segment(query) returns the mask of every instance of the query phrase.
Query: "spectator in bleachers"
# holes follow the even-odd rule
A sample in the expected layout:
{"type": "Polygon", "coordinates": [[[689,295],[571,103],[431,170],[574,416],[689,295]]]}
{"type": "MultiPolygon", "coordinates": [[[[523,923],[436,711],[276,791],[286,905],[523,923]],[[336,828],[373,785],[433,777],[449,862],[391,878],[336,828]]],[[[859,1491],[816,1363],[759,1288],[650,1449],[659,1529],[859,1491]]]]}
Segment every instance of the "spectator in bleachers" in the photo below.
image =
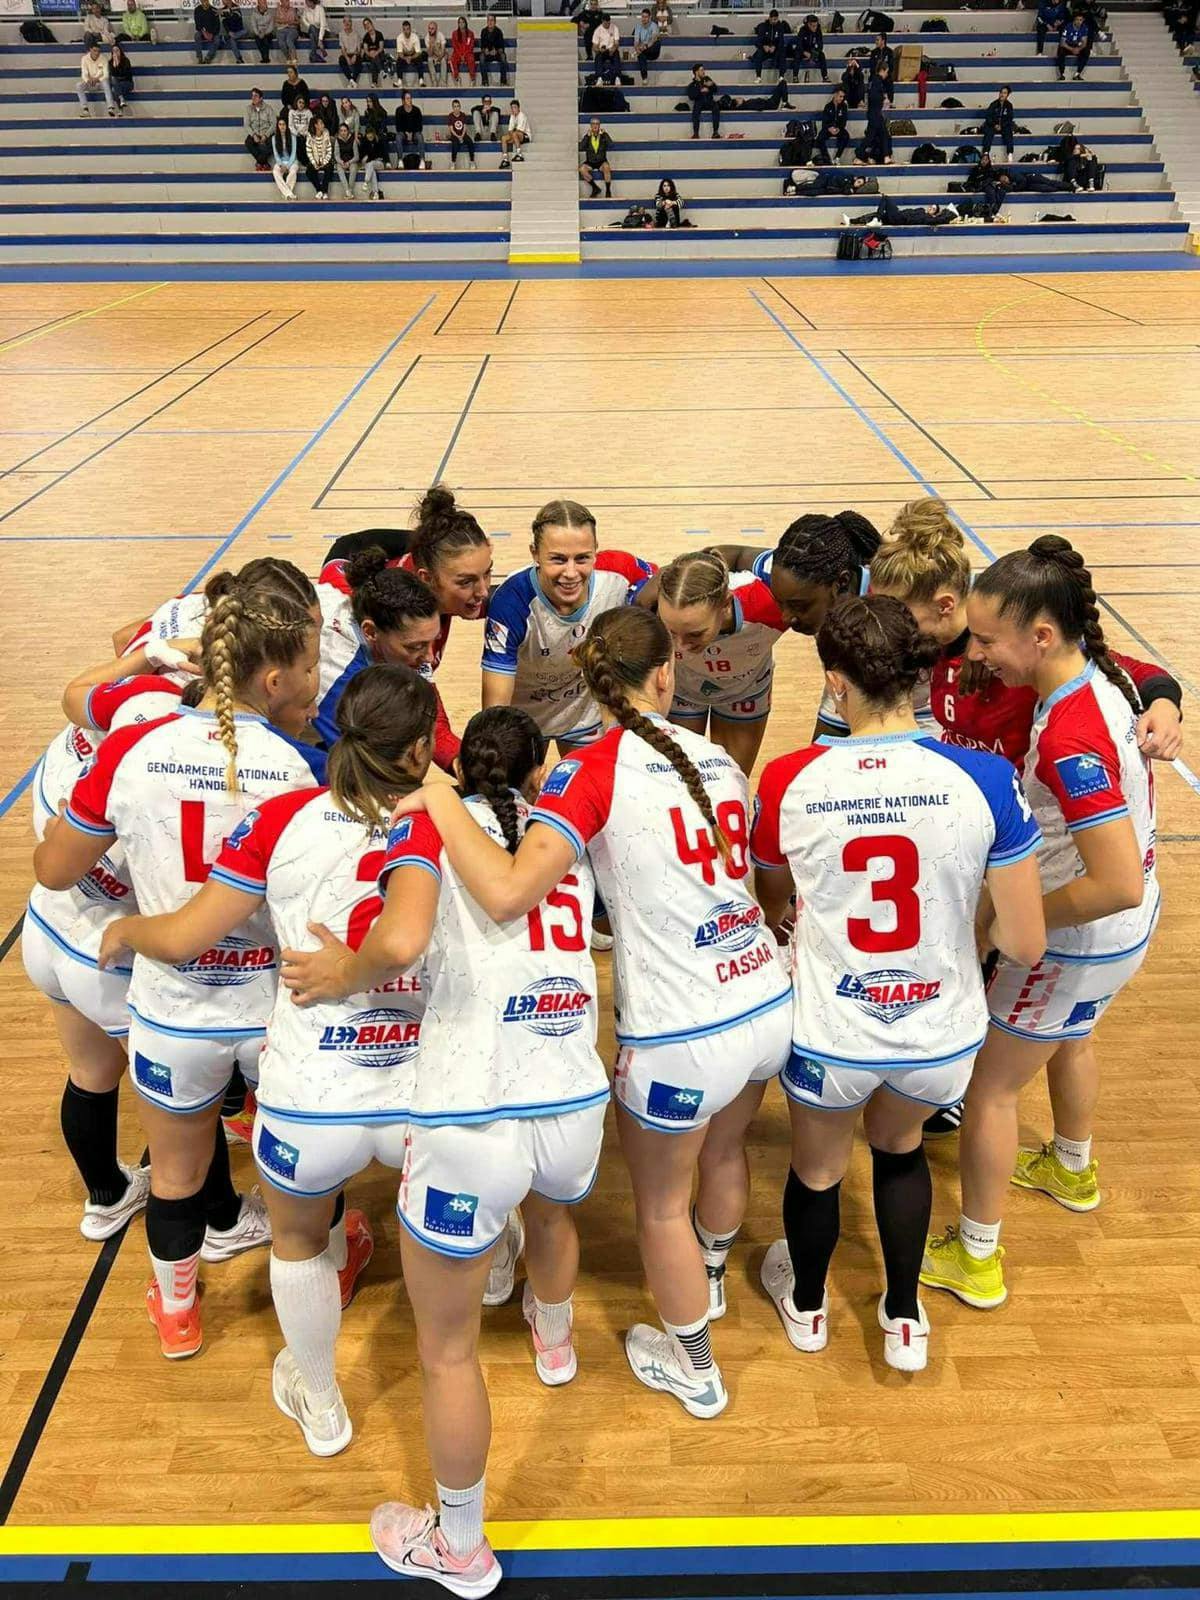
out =
{"type": "Polygon", "coordinates": [[[347,125],[343,123],[338,127],[334,143],[335,169],[345,198],[352,199],[358,174],[359,158],[358,141],[347,125]]]}
{"type": "Polygon", "coordinates": [[[892,145],[887,125],[886,108],[893,101],[894,91],[888,65],[883,63],[878,72],[872,75],[867,89],[865,145],[885,151],[882,159],[890,160],[892,155],[892,145]]]}
{"type": "Polygon", "coordinates": [[[156,32],[151,26],[148,16],[142,8],[139,0],[126,0],[126,7],[120,18],[120,28],[116,36],[117,42],[126,42],[139,43],[156,42],[156,32]]]}
{"type": "Polygon", "coordinates": [[[1061,32],[1056,60],[1058,81],[1064,81],[1068,60],[1073,64],[1075,81],[1082,79],[1091,53],[1093,34],[1082,7],[1074,6],[1070,22],[1066,23],[1061,32]]]}
{"type": "Polygon", "coordinates": [[[692,139],[699,139],[700,120],[705,113],[712,116],[712,138],[720,138],[719,128],[720,122],[719,89],[702,64],[695,64],[692,69],[692,78],[687,87],[687,97],[691,103],[692,139]]]}
{"type": "Polygon", "coordinates": [[[851,195],[863,192],[873,180],[864,175],[847,170],[817,170],[810,168],[796,168],[784,179],[783,192],[785,196],[819,197],[832,194],[851,195]]]}
{"type": "Polygon", "coordinates": [[[1064,182],[1073,191],[1092,189],[1099,193],[1104,187],[1106,169],[1095,154],[1081,141],[1070,134],[1062,138],[1056,152],[1056,159],[1064,182]]]}
{"type": "Polygon", "coordinates": [[[531,139],[530,119],[522,112],[519,100],[513,100],[510,104],[507,128],[501,137],[501,155],[500,168],[509,168],[513,162],[523,162],[525,158],[521,152],[523,147],[531,139]]]}
{"type": "Polygon", "coordinates": [[[354,104],[348,97],[344,96],[339,102],[338,107],[339,126],[346,125],[353,134],[358,138],[360,121],[359,114],[354,104]]]}
{"type": "Polygon", "coordinates": [[[124,111],[133,95],[134,89],[134,77],[132,65],[129,58],[119,43],[114,42],[109,57],[110,79],[118,111],[124,111]]]}
{"type": "Polygon", "coordinates": [[[682,225],[684,212],[683,203],[674,180],[670,178],[663,178],[660,182],[655,199],[655,208],[654,227],[659,228],[677,228],[682,225]]]}
{"type": "Polygon", "coordinates": [[[299,150],[295,137],[290,128],[288,118],[282,114],[276,120],[276,129],[269,146],[269,157],[273,179],[281,195],[288,200],[294,200],[299,160],[299,150]]]}
{"type": "Polygon", "coordinates": [[[495,106],[491,95],[484,95],[480,104],[472,109],[471,118],[478,139],[499,140],[501,114],[498,107],[495,106]]]}
{"type": "Polygon", "coordinates": [[[222,0],[220,14],[221,41],[223,45],[233,53],[237,64],[243,64],[243,58],[241,54],[241,38],[244,31],[244,21],[237,0],[222,0]]]}
{"type": "Polygon", "coordinates": [[[455,86],[459,84],[463,70],[468,73],[471,86],[475,86],[477,79],[476,54],[476,37],[465,16],[460,15],[450,38],[449,71],[455,86]]]}
{"type": "Polygon", "coordinates": [[[296,145],[299,163],[307,165],[307,140],[313,119],[311,110],[307,100],[295,100],[287,113],[288,126],[296,145]]]}
{"type": "Polygon", "coordinates": [[[848,109],[844,90],[839,85],[833,92],[830,99],[824,107],[818,127],[818,136],[815,147],[818,164],[825,166],[839,162],[850,141],[848,131],[848,109]],[[829,154],[831,141],[835,146],[834,155],[829,154]]]}
{"type": "Polygon", "coordinates": [[[580,142],[579,149],[581,160],[579,171],[581,179],[590,185],[591,198],[599,196],[598,173],[603,179],[606,197],[611,197],[612,170],[610,159],[612,141],[607,131],[603,130],[599,117],[591,117],[588,131],[580,142]]]}
{"type": "Polygon", "coordinates": [[[414,103],[411,91],[405,90],[395,113],[395,123],[398,145],[398,154],[402,166],[406,155],[415,155],[421,167],[426,165],[426,148],[423,130],[423,112],[414,103]]]}
{"type": "Polygon", "coordinates": [[[505,38],[494,13],[489,13],[479,36],[479,50],[480,68],[483,84],[487,87],[489,67],[498,70],[501,86],[508,86],[508,66],[505,38]]]}
{"type": "Polygon", "coordinates": [[[459,153],[466,150],[472,170],[476,167],[475,150],[475,142],[470,130],[470,125],[462,109],[460,101],[456,99],[452,101],[451,110],[446,120],[451,146],[451,168],[456,170],[459,153]]]}
{"type": "MultiPolygon", "coordinates": [[[[341,27],[337,35],[338,53],[338,64],[347,85],[356,85],[363,66],[361,34],[354,24],[351,14],[347,12],[343,14],[341,27]]],[[[259,0],[260,5],[266,0],[259,0]]]]}
{"type": "Polygon", "coordinates": [[[577,19],[577,23],[586,59],[591,61],[593,49],[592,39],[595,31],[601,24],[605,16],[600,5],[600,0],[588,0],[588,4],[577,19]]]}
{"type": "Polygon", "coordinates": [[[611,84],[619,82],[621,70],[620,30],[609,14],[605,13],[592,38],[592,54],[596,77],[601,81],[611,84]]]}
{"type": "Polygon", "coordinates": [[[792,62],[793,82],[799,82],[800,71],[819,70],[822,82],[828,82],[828,73],[821,26],[815,14],[809,14],[800,30],[796,34],[792,42],[792,62]]]}
{"type": "Polygon", "coordinates": [[[277,122],[277,115],[266,103],[261,89],[256,87],[251,90],[250,101],[243,113],[244,147],[253,158],[259,171],[267,171],[271,164],[270,146],[277,122]]]}
{"type": "Polygon", "coordinates": [[[402,87],[407,81],[407,74],[416,73],[418,86],[424,86],[425,78],[426,55],[420,37],[413,32],[411,21],[406,19],[402,23],[396,42],[394,57],[396,72],[396,82],[402,87]]]}
{"type": "Polygon", "coordinates": [[[426,76],[433,85],[443,86],[447,83],[448,63],[447,42],[436,21],[431,19],[427,24],[424,40],[424,46],[426,54],[426,76]]]}
{"type": "Polygon", "coordinates": [[[80,64],[80,78],[76,88],[81,117],[90,117],[88,102],[89,96],[102,94],[106,102],[109,116],[114,118],[117,114],[110,77],[109,61],[102,53],[98,42],[94,39],[82,56],[80,64]]]}
{"type": "Polygon", "coordinates": [[[750,57],[757,83],[761,81],[764,66],[768,67],[780,77],[785,75],[787,63],[787,35],[790,30],[789,25],[781,19],[777,10],[772,9],[766,18],[755,27],[756,46],[750,57]]]}
{"type": "Polygon", "coordinates": [[[319,117],[324,124],[327,132],[332,139],[341,120],[336,103],[328,93],[323,93],[314,101],[310,101],[310,106],[313,112],[314,119],[319,117]]]}
{"type": "Polygon", "coordinates": [[[199,0],[193,11],[194,38],[197,64],[207,64],[212,62],[221,44],[221,20],[218,10],[207,0],[199,0]]]}
{"type": "Polygon", "coordinates": [[[364,122],[360,126],[358,137],[360,157],[362,161],[364,177],[369,190],[373,180],[378,193],[378,172],[387,166],[387,149],[385,144],[381,142],[375,127],[364,122]]]}
{"type": "Polygon", "coordinates": [[[328,58],[324,43],[326,31],[326,13],[322,0],[304,0],[300,15],[300,34],[309,41],[310,50],[309,57],[310,62],[324,61],[328,58]]]}
{"type": "Polygon", "coordinates": [[[109,49],[114,41],[114,36],[109,22],[97,0],[92,0],[85,8],[82,19],[83,39],[85,50],[95,41],[105,50],[109,49]]]}
{"type": "Polygon", "coordinates": [[[890,196],[880,195],[875,211],[853,218],[842,216],[843,226],[861,226],[876,223],[886,226],[942,226],[959,220],[960,215],[953,203],[943,207],[935,205],[907,208],[903,208],[890,196]]]}
{"type": "Polygon", "coordinates": [[[373,128],[376,137],[384,153],[385,164],[392,164],[391,145],[391,124],[387,112],[376,94],[370,92],[366,97],[365,105],[360,122],[360,141],[368,125],[373,128]]]}
{"type": "Polygon", "coordinates": [[[655,15],[655,20],[664,39],[674,33],[674,17],[668,0],[656,0],[655,15]]]}
{"type": "Polygon", "coordinates": [[[1067,11],[1063,0],[1040,0],[1035,19],[1036,53],[1039,57],[1044,54],[1045,41],[1048,33],[1059,34],[1067,19],[1067,11]]]}
{"type": "Polygon", "coordinates": [[[841,86],[845,94],[847,105],[853,110],[858,110],[863,104],[866,97],[867,79],[863,72],[861,62],[858,58],[848,58],[841,77],[841,86]]]}
{"type": "Polygon", "coordinates": [[[642,8],[640,19],[633,27],[633,47],[642,82],[648,82],[648,65],[658,60],[661,52],[662,44],[662,36],[658,24],[654,21],[649,8],[642,8]]]}
{"type": "Polygon", "coordinates": [[[270,10],[269,0],[256,0],[255,9],[251,11],[248,30],[258,50],[261,64],[267,64],[270,59],[271,48],[276,38],[274,13],[270,10]]]}
{"type": "Polygon", "coordinates": [[[1003,142],[1009,161],[1014,157],[1014,115],[1011,100],[1011,88],[1006,85],[1000,88],[997,98],[989,104],[984,114],[981,131],[981,149],[984,154],[990,153],[994,139],[1003,142]]]}
{"type": "Polygon", "coordinates": [[[307,175],[318,199],[327,199],[330,185],[335,170],[333,141],[321,118],[314,117],[307,137],[305,161],[307,175]]]}
{"type": "Polygon", "coordinates": [[[364,63],[371,76],[373,85],[378,86],[381,75],[391,77],[393,64],[386,48],[385,40],[375,27],[373,20],[368,16],[364,25],[361,47],[364,63]]]}
{"type": "Polygon", "coordinates": [[[296,50],[299,34],[299,15],[293,0],[277,0],[275,11],[276,38],[285,63],[295,63],[297,59],[296,50]]]}
{"type": "Polygon", "coordinates": [[[894,62],[892,50],[887,41],[887,34],[878,32],[875,36],[875,44],[871,51],[868,64],[870,76],[875,76],[880,74],[882,68],[886,66],[890,75],[894,62]]]}
{"type": "Polygon", "coordinates": [[[298,68],[294,63],[287,66],[284,79],[280,91],[280,100],[285,112],[290,111],[295,103],[302,102],[307,106],[310,92],[306,81],[299,76],[298,68]]]}

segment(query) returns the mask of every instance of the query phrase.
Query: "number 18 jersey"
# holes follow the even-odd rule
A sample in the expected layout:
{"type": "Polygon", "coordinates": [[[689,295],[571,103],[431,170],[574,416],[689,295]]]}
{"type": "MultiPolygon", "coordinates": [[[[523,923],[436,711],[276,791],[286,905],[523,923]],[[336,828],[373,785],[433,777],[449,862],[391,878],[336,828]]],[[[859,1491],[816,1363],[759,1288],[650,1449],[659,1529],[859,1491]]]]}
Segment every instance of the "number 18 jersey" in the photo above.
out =
{"type": "Polygon", "coordinates": [[[1035,850],[1041,837],[1013,768],[999,756],[944,745],[917,731],[884,736],[831,738],[767,764],[759,788],[750,845],[754,862],[764,868],[790,867],[797,894],[793,992],[793,1050],[821,1064],[886,1070],[950,1063],[978,1052],[987,1028],[987,1011],[974,938],[974,914],[986,870],[1019,861],[1035,850]]]}

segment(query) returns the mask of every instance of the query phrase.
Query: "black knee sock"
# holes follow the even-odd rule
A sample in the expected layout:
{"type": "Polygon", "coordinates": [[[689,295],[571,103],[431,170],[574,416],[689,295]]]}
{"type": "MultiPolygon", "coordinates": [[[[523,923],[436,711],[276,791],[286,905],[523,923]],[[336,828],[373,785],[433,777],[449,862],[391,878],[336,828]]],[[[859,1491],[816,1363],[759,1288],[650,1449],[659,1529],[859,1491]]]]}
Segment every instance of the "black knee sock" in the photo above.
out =
{"type": "Polygon", "coordinates": [[[924,1146],[920,1142],[914,1150],[899,1155],[872,1148],[875,1214],[885,1265],[887,1288],[885,1309],[888,1316],[917,1319],[918,1279],[931,1215],[932,1183],[924,1146]]]}
{"type": "Polygon", "coordinates": [[[237,1117],[244,1110],[248,1087],[239,1068],[235,1064],[222,1104],[221,1117],[237,1117]]]}
{"type": "Polygon", "coordinates": [[[795,1309],[800,1312],[819,1310],[823,1302],[827,1271],[838,1239],[840,1226],[840,1182],[825,1190],[811,1189],[799,1179],[794,1170],[789,1170],[783,1205],[784,1227],[795,1278],[793,1301],[795,1309]]]}
{"type": "Polygon", "coordinates": [[[181,1199],[162,1199],[151,1193],[146,1208],[146,1235],[150,1254],[161,1261],[181,1261],[197,1254],[203,1243],[205,1228],[205,1211],[202,1191],[181,1199]]]}
{"type": "Polygon", "coordinates": [[[344,1189],[338,1192],[330,1224],[330,1231],[334,1228],[341,1222],[346,1210],[344,1189]]]}
{"type": "Polygon", "coordinates": [[[200,1193],[208,1226],[218,1231],[226,1231],[234,1226],[240,1213],[240,1197],[233,1187],[230,1171],[228,1147],[223,1128],[219,1119],[216,1126],[212,1159],[200,1193]]]}
{"type": "Polygon", "coordinates": [[[127,1188],[127,1181],[117,1162],[117,1132],[119,1088],[115,1087],[109,1091],[95,1092],[79,1087],[68,1078],[61,1101],[60,1124],[64,1140],[87,1189],[89,1199],[93,1204],[111,1206],[121,1200],[127,1188]]]}

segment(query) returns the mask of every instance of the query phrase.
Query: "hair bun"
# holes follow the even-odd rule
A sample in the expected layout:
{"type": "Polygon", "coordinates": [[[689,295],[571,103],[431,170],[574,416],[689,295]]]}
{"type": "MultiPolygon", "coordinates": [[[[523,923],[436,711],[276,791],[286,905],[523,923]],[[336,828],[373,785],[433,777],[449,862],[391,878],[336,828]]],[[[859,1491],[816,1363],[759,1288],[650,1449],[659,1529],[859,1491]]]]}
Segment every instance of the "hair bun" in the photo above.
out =
{"type": "Polygon", "coordinates": [[[1084,559],[1068,540],[1058,535],[1043,535],[1037,539],[1028,547],[1031,554],[1040,560],[1052,563],[1074,572],[1084,567],[1084,559]]]}
{"type": "Polygon", "coordinates": [[[352,555],[345,564],[344,573],[347,584],[352,591],[361,587],[388,567],[389,557],[380,545],[372,545],[352,555]]]}

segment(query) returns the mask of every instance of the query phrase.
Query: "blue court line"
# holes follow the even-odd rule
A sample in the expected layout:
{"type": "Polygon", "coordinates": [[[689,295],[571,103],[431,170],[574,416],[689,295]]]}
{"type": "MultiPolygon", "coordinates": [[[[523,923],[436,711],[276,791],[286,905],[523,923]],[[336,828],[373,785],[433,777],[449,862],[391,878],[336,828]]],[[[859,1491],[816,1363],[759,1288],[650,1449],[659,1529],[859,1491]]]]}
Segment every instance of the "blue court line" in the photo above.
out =
{"type": "MultiPolygon", "coordinates": [[[[750,296],[876,437],[931,498],[943,498],[935,486],[916,467],[884,431],[853,398],[823,364],[761,298],[754,289],[749,289],[750,296]]],[[[1130,634],[1158,663],[1166,668],[1191,690],[1192,685],[1170,666],[1163,655],[1113,607],[1107,606],[1110,612],[1130,634]]],[[[968,522],[947,501],[947,508],[951,519],[991,564],[999,557],[979,536],[968,522]]],[[[1175,769],[1196,794],[1200,795],[1200,778],[1178,757],[1172,764],[1175,769]]]]}
{"type": "MultiPolygon", "coordinates": [[[[196,588],[286,482],[352,402],[364,386],[411,331],[437,298],[434,292],[410,319],[377,359],[360,377],[338,405],[260,496],[208,559],[183,587],[183,592],[196,588]]],[[[29,785],[37,763],[0,799],[0,818],[4,817],[29,785]]],[[[183,539],[191,536],[170,536],[183,539]]]]}

